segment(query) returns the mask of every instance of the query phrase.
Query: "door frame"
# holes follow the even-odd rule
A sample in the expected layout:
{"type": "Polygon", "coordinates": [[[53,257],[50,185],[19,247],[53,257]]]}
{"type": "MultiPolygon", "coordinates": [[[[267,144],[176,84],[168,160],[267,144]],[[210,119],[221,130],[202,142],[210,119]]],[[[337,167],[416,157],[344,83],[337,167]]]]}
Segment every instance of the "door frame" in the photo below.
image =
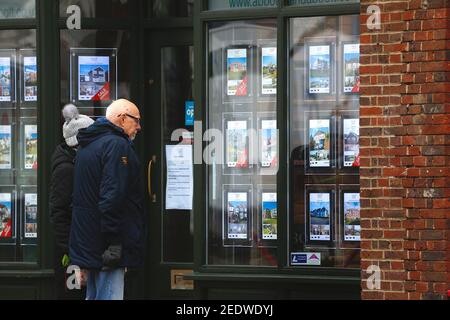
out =
{"type": "Polygon", "coordinates": [[[148,147],[142,148],[143,163],[142,162],[146,183],[146,191],[144,195],[146,211],[148,215],[147,251],[145,265],[145,297],[152,299],[188,299],[194,297],[194,290],[170,290],[170,275],[172,269],[193,269],[195,263],[170,263],[162,261],[162,220],[165,184],[163,177],[164,145],[162,133],[164,111],[161,102],[161,48],[176,46],[193,46],[193,26],[183,26],[166,29],[146,30],[144,36],[144,81],[142,117],[143,121],[142,139],[145,144],[149,143],[148,147]],[[151,167],[151,189],[155,196],[156,202],[150,197],[148,187],[149,160],[153,160],[151,167]]]}

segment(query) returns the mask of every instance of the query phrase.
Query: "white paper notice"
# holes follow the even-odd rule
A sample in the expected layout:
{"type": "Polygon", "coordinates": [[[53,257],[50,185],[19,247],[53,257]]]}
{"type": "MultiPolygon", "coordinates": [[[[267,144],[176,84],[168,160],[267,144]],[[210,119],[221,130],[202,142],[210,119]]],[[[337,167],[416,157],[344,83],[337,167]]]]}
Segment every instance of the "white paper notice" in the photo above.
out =
{"type": "Polygon", "coordinates": [[[193,170],[192,145],[167,145],[166,148],[167,175],[166,196],[166,209],[185,210],[192,210],[193,194],[193,170]]]}

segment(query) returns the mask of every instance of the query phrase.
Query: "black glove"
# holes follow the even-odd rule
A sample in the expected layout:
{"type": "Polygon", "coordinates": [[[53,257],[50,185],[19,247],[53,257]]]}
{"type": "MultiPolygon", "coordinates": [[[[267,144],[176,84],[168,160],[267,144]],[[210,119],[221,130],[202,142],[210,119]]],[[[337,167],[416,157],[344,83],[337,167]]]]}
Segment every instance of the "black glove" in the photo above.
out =
{"type": "Polygon", "coordinates": [[[122,245],[110,245],[104,252],[102,255],[103,266],[103,270],[112,269],[116,268],[120,262],[122,255],[122,245]]]}

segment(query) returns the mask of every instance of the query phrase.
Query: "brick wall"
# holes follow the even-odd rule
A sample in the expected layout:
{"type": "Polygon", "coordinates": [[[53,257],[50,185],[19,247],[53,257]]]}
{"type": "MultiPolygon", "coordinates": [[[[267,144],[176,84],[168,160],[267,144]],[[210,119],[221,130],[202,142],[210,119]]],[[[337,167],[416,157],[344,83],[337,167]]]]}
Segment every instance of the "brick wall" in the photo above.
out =
{"type": "Polygon", "coordinates": [[[448,0],[373,1],[361,0],[361,107],[360,111],[361,123],[361,209],[362,239],[361,243],[362,299],[446,299],[449,282],[449,245],[450,189],[449,146],[450,135],[449,64],[450,14],[448,0]],[[366,280],[369,276],[365,271],[369,265],[378,265],[381,270],[381,290],[368,290],[366,280]],[[367,28],[367,6],[377,4],[381,10],[381,30],[371,30],[367,28]]]}

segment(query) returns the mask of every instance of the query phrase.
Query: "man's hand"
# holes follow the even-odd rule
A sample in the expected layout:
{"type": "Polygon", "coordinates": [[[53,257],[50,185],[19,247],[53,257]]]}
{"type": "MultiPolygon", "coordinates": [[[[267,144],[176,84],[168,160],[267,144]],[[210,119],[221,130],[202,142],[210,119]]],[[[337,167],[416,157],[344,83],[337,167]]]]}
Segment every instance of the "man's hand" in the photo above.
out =
{"type": "Polygon", "coordinates": [[[117,267],[121,259],[122,253],[122,245],[110,245],[105,251],[102,256],[103,263],[103,267],[102,270],[104,270],[113,269],[117,267]]]}

